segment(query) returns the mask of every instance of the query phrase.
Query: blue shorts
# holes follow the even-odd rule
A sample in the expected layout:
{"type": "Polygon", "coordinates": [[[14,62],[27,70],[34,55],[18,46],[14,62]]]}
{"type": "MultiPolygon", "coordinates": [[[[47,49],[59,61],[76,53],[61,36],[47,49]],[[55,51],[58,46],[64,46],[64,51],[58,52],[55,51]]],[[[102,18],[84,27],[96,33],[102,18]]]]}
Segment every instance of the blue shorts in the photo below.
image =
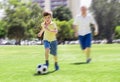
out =
{"type": "Polygon", "coordinates": [[[54,55],[55,57],[57,54],[57,43],[58,45],[57,41],[54,41],[50,42],[46,40],[44,40],[44,46],[45,48],[49,48],[50,50],[50,54],[54,55]]]}
{"type": "Polygon", "coordinates": [[[82,50],[83,50],[87,48],[91,47],[91,41],[92,37],[91,39],[91,33],[85,35],[84,36],[80,35],[79,36],[79,41],[81,45],[82,50]]]}

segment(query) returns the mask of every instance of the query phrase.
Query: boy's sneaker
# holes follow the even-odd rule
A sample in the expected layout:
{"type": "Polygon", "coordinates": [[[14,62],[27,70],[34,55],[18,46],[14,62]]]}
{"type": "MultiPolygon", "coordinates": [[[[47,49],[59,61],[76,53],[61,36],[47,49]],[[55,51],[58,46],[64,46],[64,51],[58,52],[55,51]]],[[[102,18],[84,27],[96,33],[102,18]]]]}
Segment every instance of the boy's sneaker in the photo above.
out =
{"type": "Polygon", "coordinates": [[[57,65],[55,65],[55,69],[56,71],[59,70],[59,66],[57,65]]]}
{"type": "Polygon", "coordinates": [[[47,63],[45,64],[43,65],[46,65],[48,68],[49,64],[47,63]]]}
{"type": "Polygon", "coordinates": [[[90,63],[92,59],[90,58],[89,57],[86,61],[86,63],[90,63]]]}
{"type": "Polygon", "coordinates": [[[46,59],[45,64],[48,68],[49,64],[49,61],[47,60],[46,59]]]}

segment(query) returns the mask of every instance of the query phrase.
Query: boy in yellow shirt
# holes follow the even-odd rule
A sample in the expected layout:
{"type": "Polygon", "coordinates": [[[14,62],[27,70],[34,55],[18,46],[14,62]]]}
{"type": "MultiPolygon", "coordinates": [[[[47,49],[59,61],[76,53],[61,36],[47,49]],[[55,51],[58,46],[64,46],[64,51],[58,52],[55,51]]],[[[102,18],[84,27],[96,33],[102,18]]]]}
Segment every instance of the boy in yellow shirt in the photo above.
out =
{"type": "Polygon", "coordinates": [[[44,32],[44,38],[43,36],[45,51],[45,65],[48,66],[49,66],[49,53],[53,55],[54,57],[55,66],[55,70],[59,70],[58,62],[56,61],[58,61],[57,58],[57,42],[56,35],[58,31],[57,28],[56,24],[52,21],[52,13],[50,12],[44,12],[43,15],[44,22],[42,23],[41,24],[42,28],[38,34],[38,37],[41,37],[44,32]]]}

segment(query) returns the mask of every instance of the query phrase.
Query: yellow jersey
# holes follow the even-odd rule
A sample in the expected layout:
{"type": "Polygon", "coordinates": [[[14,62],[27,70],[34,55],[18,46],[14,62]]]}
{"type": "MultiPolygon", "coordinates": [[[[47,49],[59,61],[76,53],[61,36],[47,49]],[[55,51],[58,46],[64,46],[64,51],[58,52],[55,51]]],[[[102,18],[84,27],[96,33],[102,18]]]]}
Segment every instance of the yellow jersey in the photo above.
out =
{"type": "MultiPolygon", "coordinates": [[[[45,29],[45,22],[41,23],[42,28],[44,31],[43,41],[44,40],[46,40],[52,42],[50,41],[55,41],[56,39],[56,33],[48,31],[49,30],[45,29]]],[[[51,30],[57,29],[57,27],[55,23],[53,22],[52,22],[48,25],[48,29],[51,30]]]]}

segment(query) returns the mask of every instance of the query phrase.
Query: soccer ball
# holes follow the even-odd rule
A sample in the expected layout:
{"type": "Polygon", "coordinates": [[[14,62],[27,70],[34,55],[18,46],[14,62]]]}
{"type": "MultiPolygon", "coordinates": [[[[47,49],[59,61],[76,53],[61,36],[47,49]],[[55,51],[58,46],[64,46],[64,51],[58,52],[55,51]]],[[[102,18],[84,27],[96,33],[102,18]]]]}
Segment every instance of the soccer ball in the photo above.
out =
{"type": "Polygon", "coordinates": [[[48,69],[46,65],[42,64],[41,64],[37,66],[37,73],[40,74],[46,74],[48,71],[48,69]]]}

